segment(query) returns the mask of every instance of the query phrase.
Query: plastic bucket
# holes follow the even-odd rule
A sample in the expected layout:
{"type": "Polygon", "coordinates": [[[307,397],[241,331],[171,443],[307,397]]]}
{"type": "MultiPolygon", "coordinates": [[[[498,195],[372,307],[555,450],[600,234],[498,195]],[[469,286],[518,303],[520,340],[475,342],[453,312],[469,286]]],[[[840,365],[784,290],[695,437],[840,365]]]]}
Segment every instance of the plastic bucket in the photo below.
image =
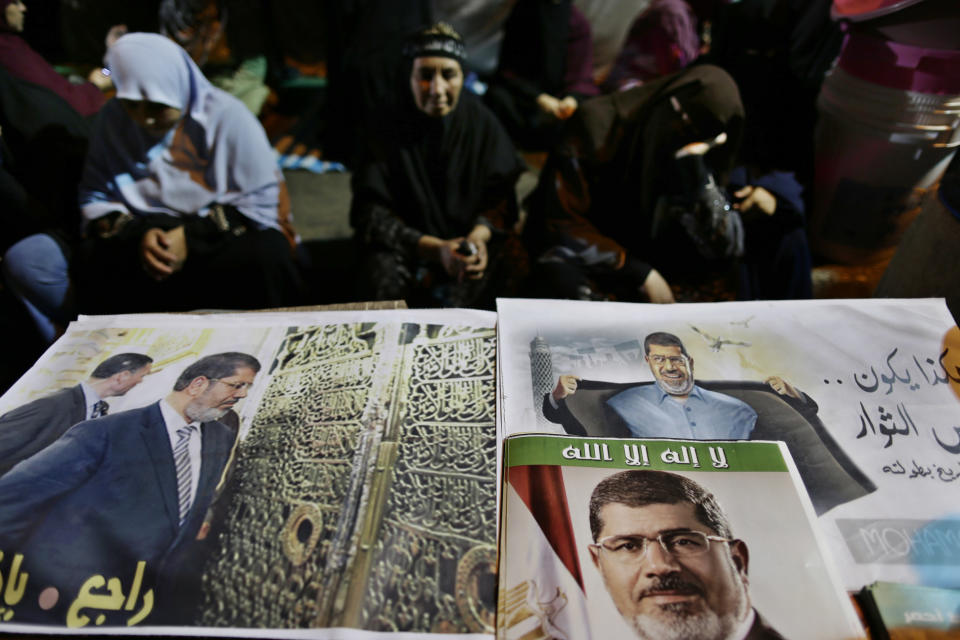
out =
{"type": "Polygon", "coordinates": [[[834,19],[866,20],[886,15],[919,3],[922,0],[833,0],[831,14],[834,19]]]}
{"type": "MultiPolygon", "coordinates": [[[[880,84],[884,77],[862,79],[845,70],[844,57],[842,52],[838,65],[826,77],[818,101],[819,118],[815,138],[814,204],[810,222],[810,240],[815,251],[827,260],[856,265],[884,261],[891,257],[901,236],[918,211],[924,193],[939,180],[960,144],[960,94],[929,93],[904,89],[921,76],[913,72],[893,62],[886,77],[895,81],[880,84]]],[[[960,52],[938,51],[948,58],[956,55],[960,65],[960,52]]],[[[917,68],[926,69],[922,55],[917,58],[917,68]]],[[[893,43],[888,52],[904,46],[893,43]]],[[[926,88],[930,86],[928,76],[921,83],[926,88]]],[[[945,78],[944,86],[952,84],[945,78]]],[[[884,61],[874,60],[883,67],[884,61]]]]}

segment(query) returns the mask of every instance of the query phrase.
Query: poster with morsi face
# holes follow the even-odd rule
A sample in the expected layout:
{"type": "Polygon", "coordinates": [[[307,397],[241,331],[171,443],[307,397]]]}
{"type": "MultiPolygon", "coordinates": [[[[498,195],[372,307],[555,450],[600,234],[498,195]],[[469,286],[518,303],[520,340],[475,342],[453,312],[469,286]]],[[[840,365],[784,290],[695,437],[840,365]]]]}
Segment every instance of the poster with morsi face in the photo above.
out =
{"type": "Polygon", "coordinates": [[[493,632],[496,546],[496,434],[495,315],[489,312],[454,310],[388,310],[347,312],[108,316],[80,319],[0,401],[0,632],[285,637],[370,639],[402,631],[406,637],[479,637],[493,632]]]}
{"type": "Polygon", "coordinates": [[[502,416],[501,436],[524,432],[563,433],[591,437],[671,437],[693,439],[785,440],[795,461],[846,588],[856,589],[877,580],[960,588],[960,511],[956,497],[960,482],[960,333],[942,299],[919,300],[795,301],[673,305],[669,306],[563,301],[500,300],[498,310],[502,416]]]}
{"type": "Polygon", "coordinates": [[[813,511],[783,443],[655,439],[583,439],[570,436],[521,434],[505,439],[498,624],[500,638],[533,637],[660,640],[687,638],[732,639],[806,638],[819,640],[860,638],[865,635],[848,598],[840,587],[831,561],[826,557],[812,517],[813,511]]]}

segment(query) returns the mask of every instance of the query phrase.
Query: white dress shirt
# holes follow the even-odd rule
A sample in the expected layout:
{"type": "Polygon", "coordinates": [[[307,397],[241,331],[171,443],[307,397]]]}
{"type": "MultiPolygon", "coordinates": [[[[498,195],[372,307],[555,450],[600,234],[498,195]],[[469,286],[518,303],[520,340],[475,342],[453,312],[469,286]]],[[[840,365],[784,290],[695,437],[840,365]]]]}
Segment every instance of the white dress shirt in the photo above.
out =
{"type": "Polygon", "coordinates": [[[92,419],[94,405],[98,402],[102,400],[93,388],[86,381],[81,381],[80,384],[84,397],[85,403],[85,419],[92,419]]]}

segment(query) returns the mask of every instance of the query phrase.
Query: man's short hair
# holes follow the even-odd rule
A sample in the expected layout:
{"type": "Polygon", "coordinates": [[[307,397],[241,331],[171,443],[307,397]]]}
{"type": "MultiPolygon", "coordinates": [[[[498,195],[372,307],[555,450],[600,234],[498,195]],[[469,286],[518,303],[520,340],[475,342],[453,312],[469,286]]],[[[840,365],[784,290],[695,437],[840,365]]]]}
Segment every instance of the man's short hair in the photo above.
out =
{"type": "Polygon", "coordinates": [[[186,388],[190,382],[198,377],[205,377],[209,379],[220,379],[234,375],[238,368],[249,368],[258,373],[261,367],[257,359],[247,354],[238,352],[225,352],[206,356],[186,368],[179,376],[173,388],[174,391],[180,391],[186,388]]]}
{"type": "Polygon", "coordinates": [[[602,528],[600,512],[605,505],[614,503],[632,507],[643,507],[654,504],[676,504],[687,502],[694,505],[697,520],[721,536],[727,538],[733,538],[730,524],[714,496],[702,486],[686,477],[665,471],[651,470],[627,470],[606,478],[595,487],[591,496],[589,511],[590,525],[593,539],[596,543],[602,528]]]}
{"type": "Polygon", "coordinates": [[[666,332],[654,332],[647,335],[644,340],[644,349],[645,355],[649,355],[650,349],[650,345],[667,346],[675,346],[680,348],[681,352],[684,356],[689,356],[682,341],[676,335],[666,332]]]}
{"type": "Polygon", "coordinates": [[[111,356],[103,361],[95,368],[90,377],[100,379],[106,379],[117,373],[125,371],[134,372],[153,362],[153,359],[147,355],[135,353],[122,353],[111,356]]]}

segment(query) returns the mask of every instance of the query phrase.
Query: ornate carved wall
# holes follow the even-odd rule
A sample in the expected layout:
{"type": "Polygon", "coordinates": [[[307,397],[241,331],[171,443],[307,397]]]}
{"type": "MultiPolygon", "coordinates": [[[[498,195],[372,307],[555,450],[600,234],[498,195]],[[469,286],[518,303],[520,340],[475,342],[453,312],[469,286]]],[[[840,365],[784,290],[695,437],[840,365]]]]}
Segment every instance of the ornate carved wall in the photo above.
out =
{"type": "Polygon", "coordinates": [[[271,367],[271,380],[246,439],[241,444],[229,488],[223,498],[218,548],[204,568],[201,625],[283,628],[345,626],[376,630],[431,631],[492,631],[494,614],[495,514],[495,331],[438,326],[353,324],[291,329],[271,367]]]}

